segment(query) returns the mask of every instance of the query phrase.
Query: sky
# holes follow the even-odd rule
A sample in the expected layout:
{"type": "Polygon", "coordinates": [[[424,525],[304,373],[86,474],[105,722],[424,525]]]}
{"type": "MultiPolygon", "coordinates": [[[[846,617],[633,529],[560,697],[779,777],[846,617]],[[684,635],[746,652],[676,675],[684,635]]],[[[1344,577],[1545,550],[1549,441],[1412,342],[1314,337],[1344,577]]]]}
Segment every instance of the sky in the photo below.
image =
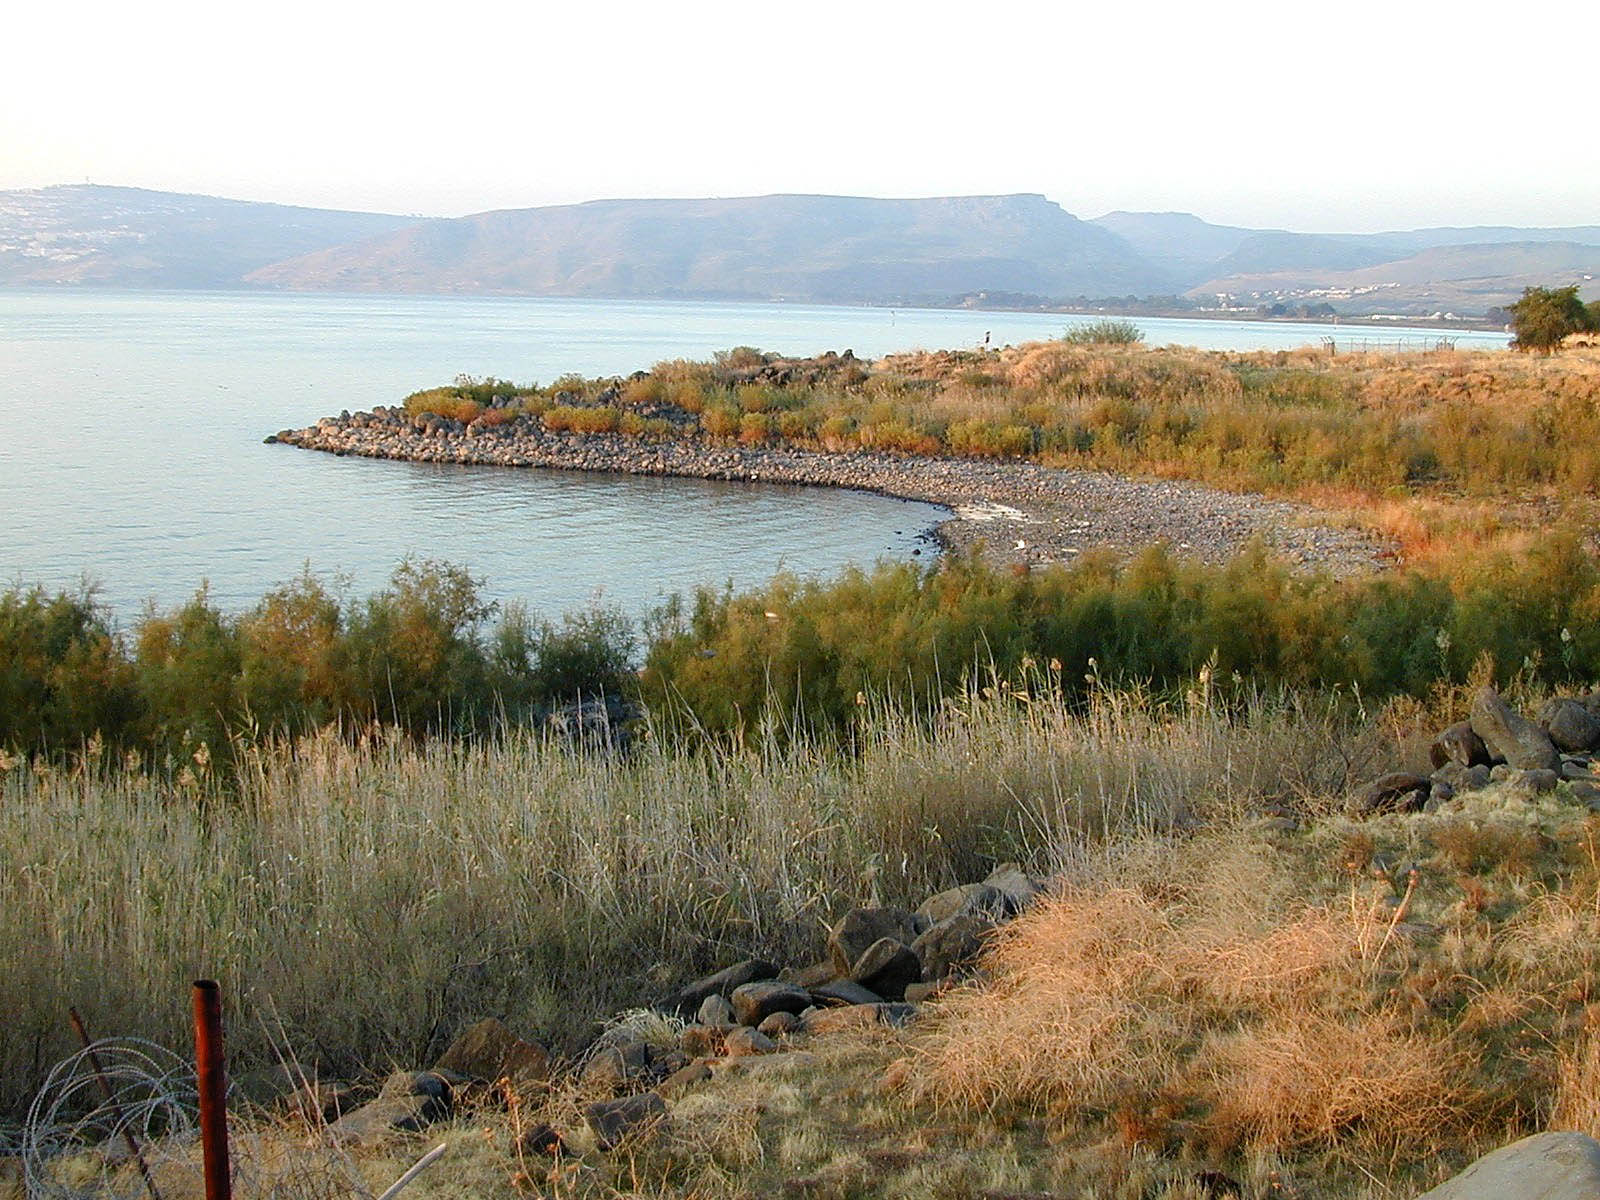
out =
{"type": "Polygon", "coordinates": [[[1593,119],[1593,48],[1600,33],[1600,4],[1559,0],[1530,7],[1355,0],[1320,7],[1294,3],[883,3],[630,3],[626,0],[349,4],[19,0],[8,9],[0,87],[0,190],[87,181],[319,206],[440,215],[618,197],[723,196],[794,192],[887,196],[1041,192],[1083,218],[1116,209],[1194,212],[1213,222],[1332,232],[1475,224],[1600,224],[1600,151],[1593,119]]]}

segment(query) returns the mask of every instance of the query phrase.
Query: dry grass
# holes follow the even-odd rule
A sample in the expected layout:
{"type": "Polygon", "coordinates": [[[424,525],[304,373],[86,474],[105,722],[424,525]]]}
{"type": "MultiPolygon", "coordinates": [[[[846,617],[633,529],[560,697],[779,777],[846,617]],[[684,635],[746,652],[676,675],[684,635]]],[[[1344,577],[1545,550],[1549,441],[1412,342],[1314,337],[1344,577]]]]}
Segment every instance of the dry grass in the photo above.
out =
{"type": "Polygon", "coordinates": [[[1180,842],[1141,840],[1085,862],[1047,902],[1011,925],[990,951],[991,982],[947,997],[924,1043],[918,1092],[945,1110],[977,1107],[994,1114],[1047,1113],[1062,1140],[1105,1137],[1221,1167],[1264,1156],[1351,1178],[1457,1165],[1486,1145],[1545,1126],[1595,1129],[1600,1061],[1592,1034],[1591,984],[1600,950],[1594,847],[1600,827],[1574,806],[1489,793],[1465,814],[1396,817],[1358,827],[1333,818],[1309,835],[1262,837],[1237,828],[1180,842]],[[1471,894],[1487,885],[1498,893],[1491,903],[1471,894]],[[1470,869],[1491,879],[1461,878],[1463,855],[1470,869]]]}
{"type": "Polygon", "coordinates": [[[1330,707],[1263,700],[1236,712],[1203,701],[1168,709],[1138,695],[1099,693],[1083,711],[1052,699],[976,698],[948,707],[933,728],[868,708],[849,752],[809,743],[735,750],[645,744],[628,758],[578,752],[527,734],[479,745],[328,736],[246,753],[234,788],[88,762],[71,771],[15,764],[0,781],[0,1010],[0,1105],[14,1111],[71,1044],[64,1008],[77,1003],[94,1030],[184,1045],[188,980],[220,977],[233,1006],[231,1044],[243,1069],[273,1060],[260,1016],[281,1018],[284,1037],[322,1078],[428,1064],[464,1024],[490,1013],[564,1051],[582,1045],[603,1015],[655,999],[683,980],[751,953],[799,963],[818,954],[827,923],[849,905],[915,902],[1012,858],[1048,871],[1106,832],[1164,828],[1275,796],[1336,791],[1395,752],[1385,735],[1330,707]]]}

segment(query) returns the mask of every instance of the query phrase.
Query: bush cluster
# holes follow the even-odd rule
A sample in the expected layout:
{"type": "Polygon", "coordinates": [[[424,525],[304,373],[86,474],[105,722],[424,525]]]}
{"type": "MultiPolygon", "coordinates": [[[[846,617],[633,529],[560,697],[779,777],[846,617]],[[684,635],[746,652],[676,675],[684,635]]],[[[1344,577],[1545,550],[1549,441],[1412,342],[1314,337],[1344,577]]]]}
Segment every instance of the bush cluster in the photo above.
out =
{"type": "Polygon", "coordinates": [[[1095,681],[1148,685],[1174,695],[1202,680],[1221,688],[1349,689],[1367,696],[1426,695],[1439,681],[1464,681],[1481,662],[1491,662],[1502,679],[1521,672],[1553,683],[1600,676],[1600,569],[1575,537],[1555,537],[1525,557],[1492,556],[1453,572],[1417,569],[1346,581],[1297,575],[1256,547],[1223,568],[1186,563],[1157,547],[1122,565],[1107,556],[1087,556],[1079,565],[1017,575],[961,559],[930,569],[904,564],[848,571],[829,583],[780,576],[765,588],[740,595],[701,589],[692,603],[663,612],[641,676],[646,701],[656,712],[685,714],[701,727],[728,733],[767,728],[849,728],[865,699],[928,712],[972,678],[1013,679],[1021,689],[1043,681],[1071,697],[1095,681]]]}
{"type": "Polygon", "coordinates": [[[242,733],[304,733],[337,722],[355,729],[376,722],[416,733],[480,734],[509,722],[526,723],[579,696],[621,695],[632,687],[633,630],[619,612],[601,609],[567,615],[560,623],[539,619],[513,604],[490,626],[496,606],[481,599],[479,582],[457,566],[409,559],[395,570],[387,587],[361,602],[341,597],[309,573],[272,591],[249,611],[234,616],[220,609],[205,589],[175,610],[146,610],[127,635],[116,629],[90,588],[50,595],[39,587],[0,592],[0,749],[47,756],[76,752],[91,741],[161,756],[224,755],[242,733]]]}
{"type": "Polygon", "coordinates": [[[1600,371],[1583,356],[1536,359],[1493,352],[1442,351],[1404,355],[1336,355],[1320,350],[1238,353],[1146,348],[1096,324],[1061,340],[990,351],[943,351],[893,356],[868,369],[854,359],[789,361],[745,347],[707,362],[668,361],[626,380],[565,376],[545,388],[473,381],[414,394],[405,405],[467,420],[481,414],[541,413],[547,429],[662,437],[689,434],[715,441],[982,458],[1025,458],[1050,464],[1197,478],[1223,486],[1283,492],[1341,489],[1371,496],[1424,492],[1499,496],[1509,488],[1592,488],[1600,479],[1600,371]],[[498,395],[502,408],[483,407],[498,395]]]}
{"type": "Polygon", "coordinates": [[[576,614],[552,624],[513,604],[496,616],[466,571],[440,563],[402,563],[385,589],[361,603],[343,600],[310,575],[274,590],[248,612],[230,617],[203,591],[175,611],[145,613],[127,638],[112,629],[91,594],[12,590],[0,596],[0,747],[29,752],[72,752],[93,736],[158,754],[190,754],[202,743],[221,753],[242,730],[303,731],[338,722],[355,729],[376,721],[417,733],[476,734],[534,720],[577,695],[639,698],[664,722],[735,737],[764,727],[785,733],[848,730],[865,702],[925,715],[978,679],[1015,680],[1019,690],[1045,685],[1071,699],[1095,681],[1142,685],[1174,696],[1202,681],[1217,688],[1347,689],[1368,696],[1425,695],[1440,681],[1461,682],[1487,661],[1503,680],[1514,674],[1551,683],[1600,677],[1600,568],[1574,535],[1554,535],[1525,556],[1488,555],[1456,568],[1414,568],[1348,581],[1296,574],[1257,546],[1224,567],[1183,562],[1157,546],[1128,562],[1091,554],[1074,566],[1017,574],[958,557],[933,567],[888,563],[822,581],[783,576],[745,594],[702,589],[687,604],[677,597],[651,615],[642,648],[629,621],[612,609],[576,614]]]}

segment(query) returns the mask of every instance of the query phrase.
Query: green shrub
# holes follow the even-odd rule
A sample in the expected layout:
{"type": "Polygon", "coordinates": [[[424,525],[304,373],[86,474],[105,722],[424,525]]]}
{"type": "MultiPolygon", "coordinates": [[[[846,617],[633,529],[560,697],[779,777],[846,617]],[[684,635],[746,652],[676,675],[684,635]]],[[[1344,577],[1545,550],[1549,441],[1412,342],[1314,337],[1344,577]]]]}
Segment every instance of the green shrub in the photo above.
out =
{"type": "Polygon", "coordinates": [[[93,588],[86,584],[73,591],[48,595],[40,586],[25,590],[14,587],[0,593],[0,749],[31,753],[77,751],[97,733],[117,743],[129,738],[142,712],[136,676],[93,588]]]}
{"type": "Polygon", "coordinates": [[[1064,333],[1061,340],[1070,345],[1083,346],[1124,346],[1140,344],[1144,339],[1143,331],[1131,321],[1118,319],[1102,319],[1069,327],[1064,333]]]}

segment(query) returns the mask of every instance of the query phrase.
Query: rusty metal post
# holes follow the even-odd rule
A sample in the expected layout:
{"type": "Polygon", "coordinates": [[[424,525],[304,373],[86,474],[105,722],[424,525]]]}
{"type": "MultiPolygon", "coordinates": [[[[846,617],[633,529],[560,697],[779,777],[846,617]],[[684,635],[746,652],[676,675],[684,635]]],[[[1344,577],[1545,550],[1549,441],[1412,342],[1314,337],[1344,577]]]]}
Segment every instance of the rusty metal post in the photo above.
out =
{"type": "Polygon", "coordinates": [[[231,1186],[226,1107],[226,1086],[220,988],[216,981],[198,980],[193,983],[193,1003],[201,1136],[203,1153],[206,1200],[230,1200],[231,1186]]]}

